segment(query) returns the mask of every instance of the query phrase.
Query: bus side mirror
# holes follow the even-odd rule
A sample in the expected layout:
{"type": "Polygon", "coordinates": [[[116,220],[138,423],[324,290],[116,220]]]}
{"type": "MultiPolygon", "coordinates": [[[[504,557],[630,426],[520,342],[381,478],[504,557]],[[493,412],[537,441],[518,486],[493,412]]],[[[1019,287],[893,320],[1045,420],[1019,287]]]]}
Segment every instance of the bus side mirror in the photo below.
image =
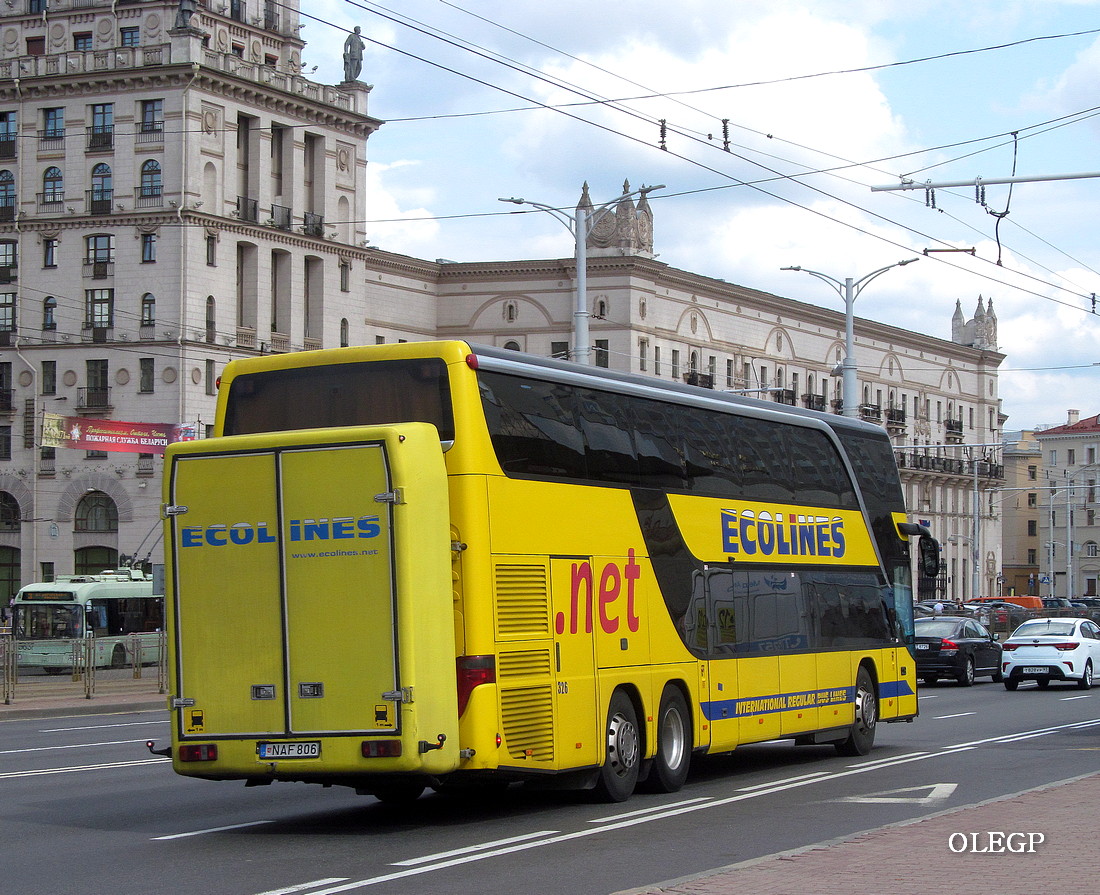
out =
{"type": "Polygon", "coordinates": [[[919,567],[922,577],[933,578],[938,576],[940,569],[940,545],[936,539],[928,535],[922,535],[918,541],[919,561],[919,567]]]}

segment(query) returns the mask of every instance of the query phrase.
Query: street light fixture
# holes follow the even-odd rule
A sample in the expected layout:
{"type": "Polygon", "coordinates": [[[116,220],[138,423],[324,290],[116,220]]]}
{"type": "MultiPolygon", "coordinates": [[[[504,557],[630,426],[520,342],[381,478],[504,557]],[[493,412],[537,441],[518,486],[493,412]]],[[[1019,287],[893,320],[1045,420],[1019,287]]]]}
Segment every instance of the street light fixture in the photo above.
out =
{"type": "Polygon", "coordinates": [[[871,281],[892,268],[906,265],[921,259],[917,257],[900,261],[873,271],[857,280],[849,277],[842,281],[826,274],[798,266],[782,267],[782,271],[797,271],[804,272],[825,282],[838,293],[845,303],[845,347],[846,355],[841,366],[842,372],[842,415],[849,417],[858,417],[856,366],[854,355],[854,303],[863,290],[871,281]]]}
{"type": "Polygon", "coordinates": [[[575,241],[576,277],[576,290],[573,317],[573,359],[582,364],[591,364],[591,350],[589,334],[589,316],[587,302],[587,240],[593,229],[614,206],[635,196],[645,197],[649,192],[666,188],[663,184],[625,192],[617,198],[594,208],[578,207],[573,215],[560,208],[519,198],[501,198],[497,201],[520,205],[526,205],[549,214],[560,222],[569,230],[575,241]]]}

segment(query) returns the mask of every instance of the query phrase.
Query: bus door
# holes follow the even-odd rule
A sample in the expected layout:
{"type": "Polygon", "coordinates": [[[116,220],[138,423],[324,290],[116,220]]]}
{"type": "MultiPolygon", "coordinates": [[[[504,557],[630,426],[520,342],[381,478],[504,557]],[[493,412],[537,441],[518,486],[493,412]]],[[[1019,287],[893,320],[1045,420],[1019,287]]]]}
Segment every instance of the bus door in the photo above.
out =
{"type": "MultiPolygon", "coordinates": [[[[398,735],[413,711],[430,736],[429,745],[445,741],[457,755],[457,715],[453,659],[438,647],[452,642],[449,544],[445,469],[436,429],[421,423],[392,428],[280,434],[280,447],[232,450],[270,440],[259,435],[219,439],[219,453],[204,452],[201,440],[173,447],[170,487],[175,594],[174,606],[180,737],[274,736],[360,733],[398,735]],[[398,598],[401,593],[407,624],[400,631],[398,598]],[[351,432],[362,437],[345,444],[351,432]]],[[[415,742],[407,754],[419,754],[415,742]]]]}
{"type": "Polygon", "coordinates": [[[550,561],[551,574],[552,614],[556,634],[554,640],[555,713],[554,718],[555,754],[572,764],[591,764],[603,761],[603,748],[599,734],[603,724],[596,704],[594,604],[595,595],[589,590],[591,558],[552,557],[550,561]]]}

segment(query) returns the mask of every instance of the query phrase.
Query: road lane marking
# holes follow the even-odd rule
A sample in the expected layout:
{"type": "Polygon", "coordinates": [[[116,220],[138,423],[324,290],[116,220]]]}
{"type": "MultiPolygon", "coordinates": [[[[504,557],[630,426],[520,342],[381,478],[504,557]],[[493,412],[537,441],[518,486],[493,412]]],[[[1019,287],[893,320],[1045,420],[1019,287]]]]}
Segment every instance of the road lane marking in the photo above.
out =
{"type": "Polygon", "coordinates": [[[554,835],[560,831],[539,831],[536,832],[494,841],[473,845],[436,854],[394,863],[390,866],[411,866],[473,853],[482,850],[520,842],[544,836],[554,835]]]}
{"type": "Polygon", "coordinates": [[[74,766],[0,773],[0,779],[15,779],[25,777],[29,777],[97,770],[106,770],[169,762],[168,758],[158,758],[80,766],[74,766]]]}
{"type": "Polygon", "coordinates": [[[147,726],[151,724],[163,724],[168,723],[168,719],[160,718],[137,722],[129,722],[114,724],[94,725],[77,727],[53,728],[42,729],[38,732],[45,733],[66,732],[101,729],[107,729],[119,727],[138,726],[147,726]]]}
{"type": "Polygon", "coordinates": [[[933,720],[943,720],[976,715],[976,712],[964,712],[942,716],[933,716],[933,720]]]}
{"type": "Polygon", "coordinates": [[[600,824],[607,823],[630,817],[634,817],[648,814],[654,811],[663,810],[670,807],[693,804],[710,800],[711,797],[697,797],[699,798],[690,799],[664,805],[651,807],[590,820],[586,823],[593,824],[600,824]]]}
{"type": "Polygon", "coordinates": [[[161,836],[157,837],[153,837],[150,841],[164,841],[180,839],[213,833],[228,831],[273,823],[275,821],[267,820],[254,821],[237,824],[161,836]]]}
{"type": "Polygon", "coordinates": [[[7,755],[20,754],[69,749],[81,749],[99,746],[126,745],[137,743],[144,743],[148,741],[144,738],[140,739],[119,741],[112,741],[81,744],[76,744],[56,745],[45,747],[30,747],[21,749],[9,750],[0,750],[0,755],[7,755]]]}
{"type": "Polygon", "coordinates": [[[324,885],[328,885],[346,881],[348,877],[336,877],[332,878],[326,878],[274,890],[270,890],[259,895],[293,895],[293,893],[303,892],[324,885]]]}
{"type": "Polygon", "coordinates": [[[941,783],[935,784],[902,788],[872,793],[861,796],[851,796],[843,797],[834,801],[858,803],[916,804],[929,805],[944,801],[952,795],[958,787],[956,783],[941,783]],[[903,796],[902,793],[927,793],[922,796],[903,796]]]}

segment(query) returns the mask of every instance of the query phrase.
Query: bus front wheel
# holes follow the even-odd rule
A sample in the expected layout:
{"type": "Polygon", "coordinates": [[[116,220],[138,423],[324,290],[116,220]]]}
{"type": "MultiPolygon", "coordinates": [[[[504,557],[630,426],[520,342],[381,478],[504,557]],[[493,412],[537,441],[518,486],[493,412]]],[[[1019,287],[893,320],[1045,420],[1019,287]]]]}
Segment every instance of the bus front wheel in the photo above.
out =
{"type": "Polygon", "coordinates": [[[610,802],[621,802],[629,798],[635,789],[640,771],[641,743],[636,713],[632,701],[622,690],[614,692],[610,702],[605,727],[605,760],[600,772],[597,790],[601,798],[610,802]]]}
{"type": "Polygon", "coordinates": [[[865,755],[872,749],[878,718],[878,702],[871,676],[865,667],[861,666],[857,672],[855,688],[855,718],[847,738],[836,743],[835,748],[841,756],[856,756],[865,755]]]}
{"type": "Polygon", "coordinates": [[[689,769],[692,747],[692,729],[687,704],[680,690],[670,684],[663,693],[657,718],[656,751],[650,773],[643,786],[647,791],[671,793],[679,791],[685,783],[689,769]]]}

